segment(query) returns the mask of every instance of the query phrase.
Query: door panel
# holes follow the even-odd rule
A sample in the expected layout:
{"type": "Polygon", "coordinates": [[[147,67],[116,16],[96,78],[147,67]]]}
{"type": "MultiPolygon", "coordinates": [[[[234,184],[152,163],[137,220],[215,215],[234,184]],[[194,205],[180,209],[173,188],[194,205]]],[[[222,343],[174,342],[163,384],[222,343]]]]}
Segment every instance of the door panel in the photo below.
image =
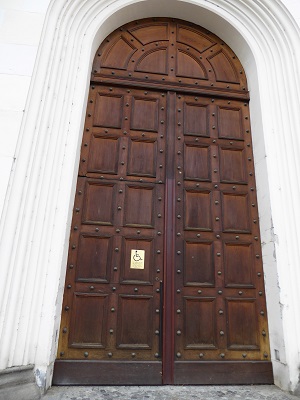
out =
{"type": "MultiPolygon", "coordinates": [[[[264,333],[266,328],[265,305],[261,295],[263,290],[261,254],[258,235],[256,197],[253,190],[255,183],[253,173],[251,142],[247,123],[236,123],[248,120],[248,108],[239,102],[231,101],[234,111],[218,112],[228,101],[216,99],[205,105],[208,114],[209,126],[209,138],[196,136],[183,127],[189,126],[189,108],[204,101],[199,98],[181,94],[177,96],[175,155],[176,172],[175,249],[176,255],[174,332],[175,336],[175,383],[202,383],[202,362],[214,377],[214,383],[221,383],[223,378],[219,379],[214,370],[215,364],[208,361],[217,361],[226,365],[234,361],[255,360],[262,363],[266,358],[268,344],[265,339],[264,333]],[[189,371],[191,377],[183,379],[183,367],[189,371]]],[[[248,363],[239,363],[233,368],[250,368],[248,363]]]]}
{"type": "Polygon", "coordinates": [[[253,159],[245,76],[241,65],[229,48],[217,37],[194,25],[164,18],[131,23],[110,35],[100,47],[95,58],[86,115],[71,231],[58,354],[54,371],[53,384],[215,384],[272,383],[272,368],[269,355],[268,331],[263,277],[253,159]]]}
{"type": "Polygon", "coordinates": [[[114,370],[116,361],[130,360],[130,368],[118,379],[120,383],[140,382],[132,374],[151,369],[153,376],[146,378],[155,383],[161,383],[161,363],[159,330],[161,322],[161,300],[160,285],[163,269],[164,191],[164,173],[159,166],[165,164],[165,144],[161,137],[165,132],[165,125],[157,122],[158,109],[160,119],[165,120],[165,97],[160,93],[152,92],[148,96],[142,91],[98,86],[91,90],[92,101],[87,114],[87,121],[83,141],[81,162],[74,209],[62,323],[59,358],[70,360],[98,360],[105,361],[106,368],[114,370]],[[137,269],[132,261],[135,250],[143,251],[142,269],[137,269]],[[152,120],[148,119],[149,112],[152,120]],[[145,361],[152,361],[153,365],[145,361]]]}

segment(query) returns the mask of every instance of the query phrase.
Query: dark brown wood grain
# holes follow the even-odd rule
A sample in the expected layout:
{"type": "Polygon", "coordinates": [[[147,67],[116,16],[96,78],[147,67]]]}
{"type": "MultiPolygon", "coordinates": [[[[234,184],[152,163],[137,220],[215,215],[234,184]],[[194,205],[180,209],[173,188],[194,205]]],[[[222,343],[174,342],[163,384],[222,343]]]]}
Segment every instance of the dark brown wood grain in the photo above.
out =
{"type": "Polygon", "coordinates": [[[259,230],[247,86],[243,68],[231,49],[216,36],[197,26],[178,20],[158,18],[132,22],[113,32],[100,46],[94,60],[84,128],[70,239],[58,353],[54,376],[54,384],[172,384],[271,383],[272,379],[259,230]],[[131,255],[136,249],[144,252],[143,269],[131,268],[131,255]]]}

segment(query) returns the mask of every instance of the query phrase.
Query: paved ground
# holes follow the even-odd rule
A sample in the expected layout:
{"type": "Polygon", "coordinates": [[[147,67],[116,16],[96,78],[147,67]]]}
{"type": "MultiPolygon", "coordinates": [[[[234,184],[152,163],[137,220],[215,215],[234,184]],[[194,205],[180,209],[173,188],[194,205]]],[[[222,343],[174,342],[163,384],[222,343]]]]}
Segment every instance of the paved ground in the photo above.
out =
{"type": "Polygon", "coordinates": [[[163,386],[159,387],[149,386],[109,386],[85,387],[81,386],[65,387],[54,387],[50,388],[42,400],[96,400],[100,399],[111,400],[205,400],[233,400],[237,399],[242,400],[296,400],[299,398],[283,392],[274,386],[260,385],[262,386],[163,386]]]}

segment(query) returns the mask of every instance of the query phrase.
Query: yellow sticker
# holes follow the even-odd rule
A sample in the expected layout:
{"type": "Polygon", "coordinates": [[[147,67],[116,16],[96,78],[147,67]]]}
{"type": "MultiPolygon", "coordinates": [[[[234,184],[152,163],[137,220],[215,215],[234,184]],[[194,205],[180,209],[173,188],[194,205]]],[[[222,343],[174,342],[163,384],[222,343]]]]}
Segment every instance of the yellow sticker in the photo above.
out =
{"type": "Polygon", "coordinates": [[[130,268],[133,269],[144,269],[145,254],[145,250],[140,250],[132,249],[131,252],[130,268]]]}

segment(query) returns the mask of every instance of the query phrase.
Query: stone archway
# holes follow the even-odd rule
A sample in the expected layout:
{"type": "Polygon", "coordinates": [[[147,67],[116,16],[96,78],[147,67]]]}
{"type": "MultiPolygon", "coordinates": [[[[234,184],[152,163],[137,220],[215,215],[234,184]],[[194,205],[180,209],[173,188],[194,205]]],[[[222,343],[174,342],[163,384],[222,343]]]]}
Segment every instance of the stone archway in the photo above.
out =
{"type": "MultiPolygon", "coordinates": [[[[295,136],[299,122],[299,97],[297,91],[299,63],[299,52],[294,46],[300,38],[291,18],[280,3],[269,5],[263,0],[247,4],[217,0],[210,2],[199,0],[196,4],[177,2],[170,8],[168,2],[103,3],[95,2],[75,2],[61,6],[54,2],[49,9],[43,37],[22,132],[22,139],[17,156],[17,163],[9,196],[15,201],[8,207],[1,250],[4,262],[15,275],[25,269],[38,279],[27,284],[27,290],[22,292],[22,301],[17,314],[25,317],[29,324],[20,324],[20,318],[10,318],[17,305],[11,301],[4,316],[6,322],[2,337],[4,351],[1,361],[1,368],[31,362],[42,373],[41,385],[50,385],[49,376],[56,349],[56,337],[61,301],[61,290],[67,253],[61,244],[68,242],[68,231],[65,226],[70,224],[69,210],[74,194],[74,171],[78,164],[78,153],[84,106],[91,62],[97,46],[111,30],[133,19],[155,15],[169,15],[170,9],[173,15],[204,26],[223,37],[237,54],[245,67],[251,92],[258,99],[251,107],[258,190],[258,202],[264,245],[263,249],[264,269],[266,276],[267,294],[270,298],[269,320],[275,382],[283,388],[295,390],[298,380],[298,349],[299,316],[295,308],[299,301],[299,277],[294,263],[299,257],[296,220],[299,213],[299,182],[296,177],[298,169],[298,142],[295,136]],[[265,156],[263,141],[268,147],[267,160],[265,156]],[[9,346],[13,334],[15,350],[9,346]],[[32,303],[38,304],[34,310],[27,306],[32,303]],[[278,270],[273,254],[275,245],[278,270]],[[278,289],[277,274],[279,278],[280,294],[278,289]],[[279,235],[280,247],[275,236],[279,235]]],[[[17,298],[23,285],[21,280],[10,286],[9,297],[17,298]]]]}

